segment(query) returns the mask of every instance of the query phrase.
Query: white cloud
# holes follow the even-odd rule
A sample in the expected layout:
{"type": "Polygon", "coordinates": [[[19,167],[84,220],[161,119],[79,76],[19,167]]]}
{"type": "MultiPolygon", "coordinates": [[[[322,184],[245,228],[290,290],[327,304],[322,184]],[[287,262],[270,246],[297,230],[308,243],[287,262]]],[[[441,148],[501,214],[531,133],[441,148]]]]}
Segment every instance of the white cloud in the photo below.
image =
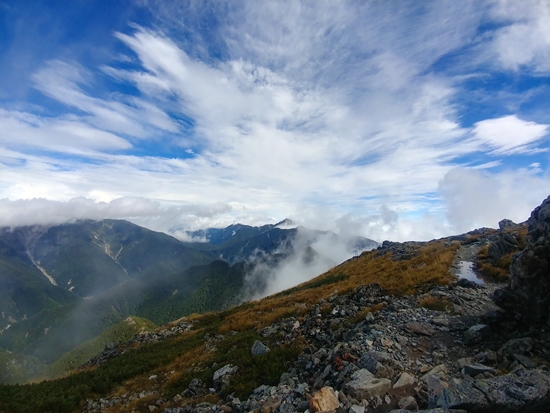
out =
{"type": "Polygon", "coordinates": [[[124,139],[114,134],[91,127],[79,119],[72,116],[57,118],[47,118],[28,113],[13,111],[8,111],[0,108],[0,128],[3,132],[0,136],[0,144],[9,147],[21,149],[26,147],[37,148],[63,153],[82,154],[89,154],[99,150],[117,150],[130,148],[131,144],[124,139]]]}
{"type": "Polygon", "coordinates": [[[501,64],[505,69],[519,70],[522,65],[532,68],[536,71],[546,73],[550,72],[550,3],[545,0],[533,0],[525,2],[520,2],[509,0],[496,1],[490,13],[506,25],[496,31],[492,45],[491,45],[501,64]]]}
{"type": "Polygon", "coordinates": [[[86,122],[99,128],[124,135],[141,138],[154,136],[157,129],[173,133],[179,131],[178,125],[163,111],[154,105],[139,98],[129,96],[125,98],[126,102],[121,102],[111,99],[99,99],[86,94],[80,85],[92,87],[93,75],[79,65],[73,65],[60,61],[54,60],[46,63],[46,65],[32,76],[36,88],[46,95],[60,102],[86,113],[81,119],[86,122]]]}
{"type": "MultiPolygon", "coordinates": [[[[546,33],[530,6],[512,13],[513,3],[499,3],[492,7],[460,2],[434,2],[426,6],[413,1],[396,6],[394,2],[236,3],[151,3],[153,15],[158,16],[158,26],[173,23],[165,32],[134,26],[131,31],[115,34],[132,57],[115,54],[115,63],[85,68],[77,63],[52,60],[36,70],[33,80],[36,88],[65,108],[65,113],[8,107],[0,110],[0,159],[3,165],[0,196],[11,199],[42,197],[63,203],[82,196],[111,203],[118,199],[146,198],[160,205],[138,219],[140,223],[178,231],[187,226],[222,226],[238,221],[254,224],[288,217],[307,220],[308,209],[325,210],[325,224],[310,227],[326,229],[331,220],[374,239],[430,239],[450,232],[438,194],[438,183],[458,164],[486,170],[508,164],[507,158],[495,160],[494,155],[540,154],[524,163],[540,163],[530,171],[543,174],[547,164],[539,155],[548,148],[546,120],[528,122],[515,115],[484,120],[472,127],[463,127],[457,98],[464,95],[460,80],[477,75],[478,51],[491,49],[487,56],[494,58],[508,30],[535,21],[540,26],[533,33],[546,33]],[[495,18],[507,25],[490,35],[478,36],[479,23],[495,18]],[[224,16],[204,34],[201,30],[205,11],[224,16]],[[437,65],[456,54],[459,69],[444,70],[437,65]],[[97,88],[105,79],[124,88],[97,88]],[[192,212],[179,208],[183,205],[194,205],[192,212]],[[173,35],[185,26],[186,36],[173,35]]],[[[523,58],[504,64],[521,71],[524,66],[543,68],[544,47],[536,46],[523,58]]],[[[82,214],[94,218],[113,211],[99,203],[82,214]]],[[[534,3],[544,12],[544,3],[534,3]]]]}
{"type": "Polygon", "coordinates": [[[151,229],[172,234],[179,237],[187,237],[181,229],[193,230],[204,226],[203,220],[207,218],[214,223],[216,216],[228,213],[232,208],[228,205],[218,203],[207,205],[196,205],[190,204],[166,207],[156,201],[139,197],[126,197],[114,199],[109,202],[98,202],[89,198],[79,197],[64,201],[54,201],[42,198],[12,200],[0,199],[0,227],[5,226],[11,227],[27,225],[53,225],[85,219],[99,220],[104,219],[126,219],[151,229]]]}
{"type": "Polygon", "coordinates": [[[533,144],[541,139],[548,134],[548,129],[549,125],[539,124],[522,120],[515,115],[511,115],[495,119],[489,119],[475,123],[473,133],[480,142],[489,146],[489,148],[493,149],[492,153],[499,155],[506,155],[539,151],[533,144]]]}
{"type": "Polygon", "coordinates": [[[447,219],[457,234],[480,227],[497,227],[500,220],[507,218],[519,223],[525,221],[529,216],[531,211],[547,197],[550,186],[550,176],[546,175],[540,175],[536,171],[524,169],[508,171],[498,174],[491,174],[485,171],[457,168],[448,172],[440,183],[440,189],[447,207],[447,219]]]}

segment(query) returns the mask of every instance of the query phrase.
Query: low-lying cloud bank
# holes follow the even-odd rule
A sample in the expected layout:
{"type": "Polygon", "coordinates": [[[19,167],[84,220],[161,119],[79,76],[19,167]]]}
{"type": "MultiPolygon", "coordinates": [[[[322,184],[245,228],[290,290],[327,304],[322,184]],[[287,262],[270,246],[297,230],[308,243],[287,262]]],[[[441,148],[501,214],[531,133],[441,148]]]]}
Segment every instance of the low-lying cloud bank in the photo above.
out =
{"type": "MultiPolygon", "coordinates": [[[[541,172],[540,165],[533,163],[529,169],[509,170],[494,174],[482,169],[455,168],[449,171],[439,183],[437,190],[430,199],[418,200],[424,204],[423,212],[419,213],[418,207],[409,203],[396,203],[389,199],[386,204],[383,199],[365,202],[365,212],[378,209],[378,213],[343,212],[324,207],[289,207],[284,211],[272,211],[266,207],[253,211],[220,202],[202,205],[194,204],[168,204],[142,197],[123,197],[107,202],[99,202],[90,198],[79,197],[66,201],[57,201],[41,198],[18,200],[0,199],[0,226],[9,227],[28,225],[53,225],[85,219],[125,219],[150,229],[168,233],[184,241],[190,241],[187,231],[216,227],[220,228],[236,223],[255,225],[277,222],[284,218],[290,218],[297,224],[308,228],[336,232],[341,238],[361,236],[380,242],[387,239],[394,241],[417,240],[427,240],[464,232],[480,227],[497,227],[500,220],[506,218],[519,222],[526,220],[531,212],[549,193],[550,175],[541,172]]],[[[331,253],[318,252],[329,257],[331,253]]]]}
{"type": "Polygon", "coordinates": [[[298,226],[296,235],[292,240],[279,246],[276,251],[268,255],[260,253],[248,261],[252,269],[247,275],[245,281],[245,290],[242,298],[246,301],[261,298],[295,286],[310,280],[349,258],[360,253],[363,249],[357,249],[354,237],[339,236],[331,232],[321,233],[298,226]]]}

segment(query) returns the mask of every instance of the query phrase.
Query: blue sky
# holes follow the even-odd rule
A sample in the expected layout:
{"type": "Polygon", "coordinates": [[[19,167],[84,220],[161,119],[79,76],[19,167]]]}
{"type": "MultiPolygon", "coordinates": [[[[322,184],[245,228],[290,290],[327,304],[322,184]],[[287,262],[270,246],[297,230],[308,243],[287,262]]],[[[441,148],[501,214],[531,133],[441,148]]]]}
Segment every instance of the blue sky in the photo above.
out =
{"type": "Polygon", "coordinates": [[[429,239],[484,226],[495,227],[503,217],[523,222],[550,192],[550,3],[546,1],[363,1],[225,1],[4,1],[0,0],[0,225],[47,224],[86,218],[125,218],[149,227],[182,236],[184,230],[235,223],[263,224],[289,217],[307,226],[363,235],[379,240],[429,239]]]}

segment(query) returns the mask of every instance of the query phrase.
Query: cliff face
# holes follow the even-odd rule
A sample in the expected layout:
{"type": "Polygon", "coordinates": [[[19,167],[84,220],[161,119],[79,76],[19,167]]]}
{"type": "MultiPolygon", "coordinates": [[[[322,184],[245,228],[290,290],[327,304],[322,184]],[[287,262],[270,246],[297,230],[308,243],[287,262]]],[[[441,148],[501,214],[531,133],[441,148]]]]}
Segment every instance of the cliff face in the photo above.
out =
{"type": "Polygon", "coordinates": [[[550,196],[542,204],[533,211],[528,221],[528,227],[527,246],[522,252],[514,256],[511,262],[511,278],[510,289],[517,301],[516,311],[520,312],[523,317],[523,321],[532,324],[550,323],[550,196]]]}

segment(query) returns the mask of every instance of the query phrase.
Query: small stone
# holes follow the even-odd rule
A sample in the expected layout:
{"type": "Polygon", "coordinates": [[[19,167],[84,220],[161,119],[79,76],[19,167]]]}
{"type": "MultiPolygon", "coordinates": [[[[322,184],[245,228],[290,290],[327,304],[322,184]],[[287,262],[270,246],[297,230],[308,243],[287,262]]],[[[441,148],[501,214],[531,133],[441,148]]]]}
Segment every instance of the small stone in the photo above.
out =
{"type": "Polygon", "coordinates": [[[412,411],[411,410],[415,411],[419,409],[418,403],[417,402],[415,398],[411,396],[406,396],[408,397],[401,398],[398,403],[398,407],[401,409],[406,410],[412,411]]]}
{"type": "Polygon", "coordinates": [[[444,364],[439,364],[441,365],[436,366],[420,378],[422,381],[426,381],[427,379],[430,375],[439,376],[443,376],[449,372],[444,364]]]}
{"type": "Polygon", "coordinates": [[[431,368],[430,366],[423,364],[422,364],[419,369],[420,373],[424,373],[428,372],[431,368]]]}
{"type": "Polygon", "coordinates": [[[533,369],[537,367],[537,365],[533,360],[528,357],[519,354],[515,354],[514,356],[515,360],[528,369],[533,369]]]}
{"type": "Polygon", "coordinates": [[[350,407],[348,413],[364,413],[365,411],[365,407],[360,405],[354,404],[350,407]]]}
{"type": "Polygon", "coordinates": [[[496,363],[497,359],[497,354],[493,351],[489,350],[478,353],[475,357],[475,360],[478,362],[483,364],[488,363],[493,364],[491,363],[496,363]]]}
{"type": "Polygon", "coordinates": [[[392,389],[399,391],[406,391],[414,386],[415,382],[416,381],[414,377],[409,374],[405,372],[400,375],[400,376],[397,382],[393,385],[392,389]]]}
{"type": "Polygon", "coordinates": [[[269,348],[260,341],[256,340],[253,345],[251,349],[251,353],[255,356],[260,355],[264,355],[271,350],[269,348]]]}
{"type": "Polygon", "coordinates": [[[157,408],[156,406],[150,405],[148,407],[149,412],[152,412],[156,410],[157,408]]]}
{"type": "Polygon", "coordinates": [[[431,336],[435,333],[435,330],[430,325],[426,323],[416,322],[411,322],[405,325],[405,327],[410,331],[420,335],[431,336]]]}
{"type": "Polygon", "coordinates": [[[489,326],[482,324],[478,324],[480,325],[475,325],[469,328],[464,334],[464,340],[465,344],[470,345],[476,344],[480,342],[488,336],[490,332],[489,326]]]}
{"type": "Polygon", "coordinates": [[[473,358],[471,357],[465,357],[467,358],[462,358],[457,360],[457,362],[459,366],[460,369],[464,368],[467,365],[472,364],[473,360],[473,358]]]}
{"type": "Polygon", "coordinates": [[[434,325],[442,327],[446,327],[446,328],[450,327],[450,322],[448,319],[444,318],[435,318],[430,321],[434,324],[434,325]]]}
{"type": "Polygon", "coordinates": [[[408,341],[408,338],[404,336],[400,335],[399,334],[396,338],[397,342],[402,346],[403,346],[407,345],[408,341]]]}
{"type": "Polygon", "coordinates": [[[360,369],[352,375],[352,381],[346,384],[346,388],[351,395],[357,399],[368,399],[377,396],[383,396],[391,387],[391,381],[385,378],[376,378],[366,369],[360,369]]]}
{"type": "Polygon", "coordinates": [[[483,373],[488,372],[494,375],[497,372],[491,367],[489,367],[479,363],[474,363],[464,367],[463,370],[464,374],[471,375],[469,376],[475,377],[480,374],[485,374],[483,373]]]}
{"type": "Polygon", "coordinates": [[[381,343],[384,347],[389,348],[393,347],[394,343],[393,340],[383,337],[382,336],[381,341],[380,339],[381,343]]]}

